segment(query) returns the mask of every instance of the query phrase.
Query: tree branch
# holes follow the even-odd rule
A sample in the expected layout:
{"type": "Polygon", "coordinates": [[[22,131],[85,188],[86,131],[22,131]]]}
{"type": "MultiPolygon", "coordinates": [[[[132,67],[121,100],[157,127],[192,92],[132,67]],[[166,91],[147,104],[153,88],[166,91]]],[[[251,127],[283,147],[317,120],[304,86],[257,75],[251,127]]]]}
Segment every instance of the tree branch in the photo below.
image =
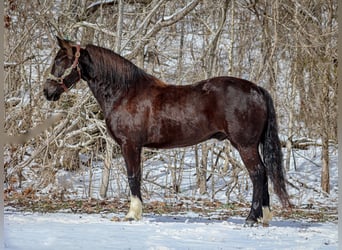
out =
{"type": "Polygon", "coordinates": [[[194,0],[191,2],[186,6],[170,16],[160,18],[156,23],[146,34],[142,39],[140,39],[137,45],[132,51],[132,52],[124,56],[129,60],[135,58],[138,54],[149,41],[151,37],[154,37],[162,28],[170,26],[174,24],[182,19],[199,4],[201,0],[194,0]]]}

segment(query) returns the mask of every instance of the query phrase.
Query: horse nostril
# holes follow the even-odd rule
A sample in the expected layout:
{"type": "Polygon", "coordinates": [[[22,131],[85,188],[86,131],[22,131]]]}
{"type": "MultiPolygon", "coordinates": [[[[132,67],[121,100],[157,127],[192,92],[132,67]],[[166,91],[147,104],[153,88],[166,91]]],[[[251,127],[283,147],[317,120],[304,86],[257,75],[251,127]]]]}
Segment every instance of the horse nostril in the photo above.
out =
{"type": "Polygon", "coordinates": [[[52,88],[47,86],[43,89],[43,93],[45,97],[48,101],[55,101],[59,100],[60,96],[63,91],[61,91],[61,90],[57,88],[54,88],[50,89],[52,88]]]}
{"type": "Polygon", "coordinates": [[[49,95],[49,92],[47,88],[44,88],[43,93],[45,97],[48,101],[52,100],[52,97],[50,93],[49,95]]]}
{"type": "Polygon", "coordinates": [[[47,98],[48,94],[48,92],[46,88],[44,88],[43,93],[46,98],[47,98]]]}

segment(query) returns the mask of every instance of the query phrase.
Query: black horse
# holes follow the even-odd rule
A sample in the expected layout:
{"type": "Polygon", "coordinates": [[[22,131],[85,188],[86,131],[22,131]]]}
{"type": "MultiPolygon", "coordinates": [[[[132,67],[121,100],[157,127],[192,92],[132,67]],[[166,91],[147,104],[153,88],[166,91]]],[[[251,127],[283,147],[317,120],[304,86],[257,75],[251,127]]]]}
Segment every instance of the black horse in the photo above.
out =
{"type": "Polygon", "coordinates": [[[274,189],[284,207],[290,206],[289,196],[286,189],[280,141],[278,135],[275,110],[272,99],[266,90],[246,80],[230,77],[216,77],[185,86],[169,85],[142,70],[129,61],[110,50],[92,45],[82,47],[69,41],[57,38],[60,48],[54,60],[50,75],[46,81],[44,89],[44,94],[48,100],[57,101],[61,94],[69,89],[81,79],[86,81],[103,111],[108,132],[120,146],[125,160],[131,195],[130,210],[125,218],[139,220],[142,215],[142,200],[140,188],[141,180],[141,153],[142,147],[158,148],[169,148],[193,145],[212,138],[220,140],[228,139],[238,151],[248,171],[253,184],[253,198],[250,212],[246,220],[247,224],[252,225],[261,219],[266,224],[270,218],[268,182],[268,177],[273,183],[274,189]],[[262,153],[262,159],[258,151],[259,145],[262,153]]]}

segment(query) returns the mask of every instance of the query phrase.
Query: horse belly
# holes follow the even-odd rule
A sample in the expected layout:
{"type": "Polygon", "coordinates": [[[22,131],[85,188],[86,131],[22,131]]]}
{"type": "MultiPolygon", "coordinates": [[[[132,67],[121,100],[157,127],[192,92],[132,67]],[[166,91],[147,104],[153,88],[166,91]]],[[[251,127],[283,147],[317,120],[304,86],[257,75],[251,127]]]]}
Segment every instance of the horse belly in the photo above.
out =
{"type": "Polygon", "coordinates": [[[194,145],[202,142],[207,140],[211,138],[211,134],[204,136],[193,136],[173,137],[168,137],[162,136],[156,140],[152,140],[144,145],[145,147],[154,148],[162,148],[166,149],[171,148],[185,147],[194,145]]]}
{"type": "Polygon", "coordinates": [[[211,121],[210,117],[207,116],[201,112],[192,113],[192,115],[180,112],[173,120],[170,116],[166,117],[157,123],[153,125],[149,131],[148,140],[147,144],[145,146],[149,147],[158,148],[170,148],[191,146],[212,138],[222,139],[226,138],[224,131],[222,131],[214,124],[218,121],[211,121]]]}

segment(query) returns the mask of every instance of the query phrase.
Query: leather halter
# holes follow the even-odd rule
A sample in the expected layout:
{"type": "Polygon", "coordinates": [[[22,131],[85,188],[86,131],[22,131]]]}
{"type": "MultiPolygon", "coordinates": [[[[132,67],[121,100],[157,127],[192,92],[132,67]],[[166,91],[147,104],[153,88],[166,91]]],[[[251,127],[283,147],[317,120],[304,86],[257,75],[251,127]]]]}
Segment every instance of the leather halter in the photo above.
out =
{"type": "Polygon", "coordinates": [[[76,47],[75,59],[73,63],[70,67],[66,69],[62,76],[58,77],[57,77],[50,73],[47,79],[52,80],[53,80],[59,83],[64,90],[66,92],[72,88],[81,78],[81,74],[78,62],[80,55],[80,45],[76,45],[73,47],[76,47]],[[76,69],[78,73],[80,79],[77,82],[73,83],[68,87],[65,85],[64,80],[67,76],[69,76],[74,69],[76,69]]]}

